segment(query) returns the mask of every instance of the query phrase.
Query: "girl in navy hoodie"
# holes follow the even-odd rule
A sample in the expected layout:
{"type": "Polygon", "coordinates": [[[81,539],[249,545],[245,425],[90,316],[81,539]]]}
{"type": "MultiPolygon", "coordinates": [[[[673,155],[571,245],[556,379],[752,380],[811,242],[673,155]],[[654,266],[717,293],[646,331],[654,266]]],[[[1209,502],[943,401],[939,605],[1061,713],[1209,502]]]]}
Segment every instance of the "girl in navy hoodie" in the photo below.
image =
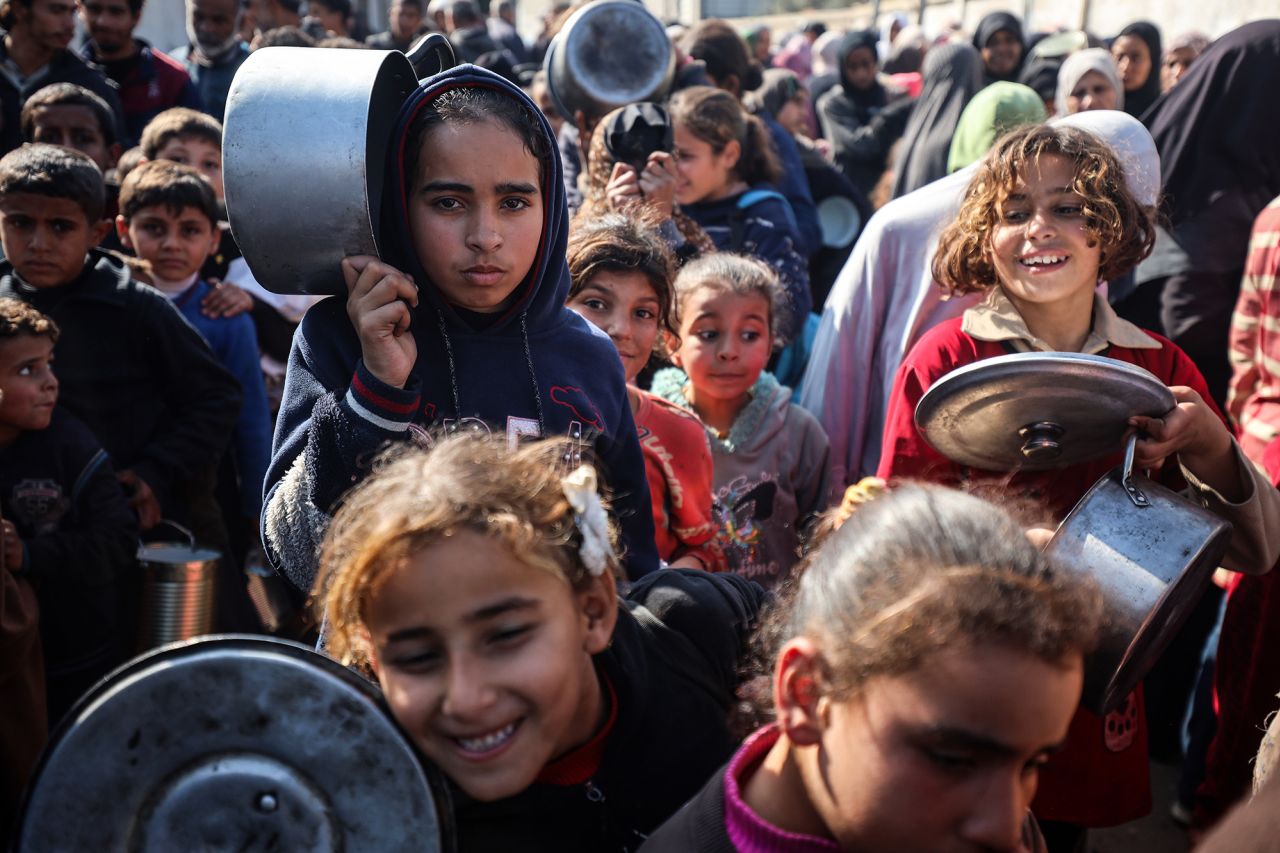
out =
{"type": "Polygon", "coordinates": [[[675,196],[683,211],[702,227],[720,251],[749,255],[774,266],[788,293],[788,320],[780,331],[786,340],[795,340],[812,308],[806,257],[796,248],[802,244],[792,207],[776,188],[781,172],[776,152],[762,121],[746,113],[735,97],[722,90],[705,87],[693,87],[676,92],[670,103],[679,180],[675,196]]]}
{"type": "Polygon", "coordinates": [[[463,429],[504,435],[510,444],[542,436],[567,437],[572,458],[593,457],[616,498],[628,575],[634,578],[658,567],[644,465],[627,399],[624,376],[609,338],[563,306],[570,286],[565,257],[568,219],[554,137],[535,105],[516,86],[482,69],[463,65],[426,80],[400,110],[390,152],[380,239],[384,259],[358,255],[342,261],[349,297],[321,301],[305,316],[293,344],[266,486],[263,532],[271,562],[303,592],[312,588],[318,546],[336,501],[367,472],[371,457],[387,442],[463,429]]]}

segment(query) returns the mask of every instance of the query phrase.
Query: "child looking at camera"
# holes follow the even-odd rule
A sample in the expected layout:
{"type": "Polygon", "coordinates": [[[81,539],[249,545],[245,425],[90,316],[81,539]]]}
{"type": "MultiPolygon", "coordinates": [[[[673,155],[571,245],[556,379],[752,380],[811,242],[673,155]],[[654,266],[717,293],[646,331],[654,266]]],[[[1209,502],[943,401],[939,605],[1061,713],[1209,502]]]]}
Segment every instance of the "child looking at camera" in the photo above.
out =
{"type": "Polygon", "coordinates": [[[590,465],[567,471],[565,441],[537,442],[509,451],[503,438],[443,437],[430,452],[406,447],[357,486],[336,513],[323,548],[320,593],[330,653],[347,664],[367,665],[375,674],[394,716],[423,757],[449,777],[460,851],[632,851],[697,789],[735,747],[726,722],[737,680],[738,655],[764,594],[742,578],[676,569],[649,574],[619,600],[615,530],[590,465]]]}
{"type": "Polygon", "coordinates": [[[349,257],[341,263],[349,294],[345,299],[327,299],[308,311],[294,340],[267,483],[264,538],[271,561],[303,591],[311,587],[319,538],[339,497],[365,475],[369,461],[380,446],[437,428],[497,433],[513,445],[530,438],[564,436],[571,440],[573,459],[594,458],[617,499],[628,576],[635,578],[659,567],[644,465],[617,352],[606,336],[565,306],[570,284],[564,255],[568,228],[559,158],[548,125],[522,90],[489,72],[464,65],[426,80],[401,109],[392,145],[380,244],[385,258],[349,257]]]}
{"type": "Polygon", "coordinates": [[[692,413],[636,386],[636,379],[652,355],[665,353],[668,343],[675,340],[673,295],[674,259],[665,239],[643,218],[607,213],[578,223],[570,238],[567,255],[571,279],[568,307],[610,335],[622,361],[631,411],[635,420],[646,465],[659,557],[670,566],[723,570],[723,556],[717,544],[711,490],[713,467],[710,449],[701,422],[692,413]]]}
{"type": "MultiPolygon", "coordinates": [[[[982,303],[927,333],[910,352],[899,370],[890,399],[878,476],[926,478],[936,482],[997,481],[1002,488],[1046,503],[1059,520],[1103,474],[1120,462],[1121,447],[1108,458],[1041,473],[981,472],[948,461],[927,444],[914,424],[915,405],[934,382],[960,366],[1011,352],[1058,351],[1102,355],[1140,366],[1170,386],[1178,405],[1161,418],[1131,417],[1128,427],[1139,432],[1135,468],[1161,470],[1158,479],[1176,490],[1189,486],[1199,502],[1235,524],[1226,566],[1255,574],[1271,568],[1280,552],[1280,496],[1243,457],[1211,399],[1200,371],[1174,343],[1122,321],[1095,289],[1099,280],[1121,277],[1150,251],[1153,235],[1151,212],[1136,201],[1116,156],[1106,144],[1089,132],[1066,126],[1030,126],[1005,136],[983,161],[964,196],[958,217],[942,234],[933,267],[934,278],[955,293],[986,292],[982,303]]],[[[1136,818],[1151,808],[1141,689],[1106,721],[1081,709],[1064,750],[1047,766],[1035,810],[1038,818],[1059,822],[1064,829],[1112,825],[1136,818]]]]}
{"type": "Polygon", "coordinates": [[[1092,647],[1101,610],[1097,592],[1047,563],[1010,517],[976,497],[936,487],[904,486],[862,506],[808,558],[793,594],[769,618],[764,635],[776,721],[754,733],[690,803],[647,840],[643,853],[700,853],[721,850],[895,853],[902,851],[991,850],[1043,853],[1045,846],[1029,809],[1042,765],[1064,740],[1082,691],[1084,656],[1092,647]]]}
{"type": "Polygon", "coordinates": [[[199,275],[203,264],[217,249],[221,236],[213,187],[197,170],[172,162],[162,160],[143,163],[131,172],[121,186],[120,212],[114,223],[122,244],[149,265],[152,286],[164,293],[209,344],[221,364],[238,379],[243,399],[232,440],[241,527],[254,530],[262,508],[262,486],[270,453],[271,426],[255,328],[248,315],[210,318],[200,308],[214,288],[199,275]]]}
{"type": "Polygon", "coordinates": [[[722,544],[730,568],[769,587],[783,581],[797,559],[801,532],[808,520],[827,505],[829,447],[826,435],[812,415],[790,402],[791,391],[763,369],[780,341],[786,297],[773,270],[758,260],[717,252],[690,262],[680,271],[675,284],[680,344],[672,358],[677,368],[660,371],[653,380],[653,392],[696,413],[704,423],[713,450],[715,492],[722,544]]]}

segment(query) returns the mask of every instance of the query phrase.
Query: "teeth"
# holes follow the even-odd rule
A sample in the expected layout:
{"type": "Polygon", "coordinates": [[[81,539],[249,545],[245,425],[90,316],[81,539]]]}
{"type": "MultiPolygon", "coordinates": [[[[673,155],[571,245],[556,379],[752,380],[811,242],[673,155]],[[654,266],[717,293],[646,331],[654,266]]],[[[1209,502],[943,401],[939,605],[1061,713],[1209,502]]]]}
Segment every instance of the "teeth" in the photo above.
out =
{"type": "Polygon", "coordinates": [[[515,731],[516,723],[513,722],[502,729],[481,737],[472,739],[464,738],[455,738],[456,742],[469,752],[481,753],[491,750],[505,742],[515,731]]]}
{"type": "Polygon", "coordinates": [[[1022,259],[1023,265],[1046,265],[1060,262],[1065,260],[1065,256],[1041,256],[1022,259]]]}

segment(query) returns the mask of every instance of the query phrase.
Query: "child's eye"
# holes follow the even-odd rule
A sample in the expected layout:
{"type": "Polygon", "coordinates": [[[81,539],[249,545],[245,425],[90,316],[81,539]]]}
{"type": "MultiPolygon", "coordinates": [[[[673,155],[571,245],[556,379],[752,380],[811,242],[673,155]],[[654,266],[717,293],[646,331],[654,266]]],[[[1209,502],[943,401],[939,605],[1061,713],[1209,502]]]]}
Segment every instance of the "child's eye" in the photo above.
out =
{"type": "Polygon", "coordinates": [[[435,649],[425,649],[419,651],[409,652],[399,655],[389,661],[394,667],[402,670],[423,672],[441,666],[443,655],[435,649]]]}
{"type": "Polygon", "coordinates": [[[708,342],[715,340],[718,335],[718,331],[713,329],[704,329],[694,333],[696,338],[703,341],[708,342]]]}
{"type": "Polygon", "coordinates": [[[516,197],[504,199],[502,203],[503,207],[509,210],[519,210],[531,207],[531,203],[527,199],[516,197]]]}
{"type": "Polygon", "coordinates": [[[1063,205],[1058,208],[1059,214],[1065,216],[1080,216],[1083,212],[1083,205],[1063,205]]]}
{"type": "Polygon", "coordinates": [[[496,631],[490,636],[489,640],[491,644],[501,646],[507,646],[516,644],[527,636],[532,630],[532,625],[521,625],[502,629],[496,631]]]}
{"type": "Polygon", "coordinates": [[[976,764],[970,755],[929,749],[925,753],[928,759],[937,766],[949,772],[956,773],[962,773],[973,768],[976,764]]]}
{"type": "Polygon", "coordinates": [[[746,330],[742,332],[741,336],[744,341],[750,342],[754,342],[761,337],[761,332],[754,330],[746,330]]]}
{"type": "Polygon", "coordinates": [[[18,370],[18,375],[22,377],[28,377],[34,374],[34,369],[29,365],[22,365],[18,370]]]}
{"type": "Polygon", "coordinates": [[[462,205],[458,199],[450,197],[436,199],[432,202],[433,206],[444,211],[453,211],[461,209],[462,205]]]}
{"type": "Polygon", "coordinates": [[[57,220],[52,225],[53,230],[57,233],[61,234],[65,234],[73,232],[75,227],[73,222],[62,220],[57,220]]]}
{"type": "Polygon", "coordinates": [[[1019,222],[1027,218],[1027,213],[1022,210],[1005,210],[1002,215],[1005,222],[1019,222]]]}
{"type": "Polygon", "coordinates": [[[656,318],[656,313],[648,309],[636,309],[635,314],[636,318],[648,321],[656,318]]]}
{"type": "Polygon", "coordinates": [[[588,298],[582,302],[583,305],[593,311],[608,311],[608,306],[604,301],[598,298],[588,298]]]}

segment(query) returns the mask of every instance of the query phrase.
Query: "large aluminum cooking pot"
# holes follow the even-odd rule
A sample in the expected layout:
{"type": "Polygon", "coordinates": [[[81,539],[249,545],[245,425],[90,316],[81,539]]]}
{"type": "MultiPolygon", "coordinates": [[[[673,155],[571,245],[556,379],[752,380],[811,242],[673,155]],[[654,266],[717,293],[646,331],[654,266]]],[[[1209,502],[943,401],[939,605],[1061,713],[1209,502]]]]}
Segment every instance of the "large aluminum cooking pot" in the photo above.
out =
{"type": "Polygon", "coordinates": [[[1103,623],[1098,647],[1085,663],[1085,683],[1082,704],[1100,715],[1118,708],[1152,667],[1185,622],[1229,545],[1232,525],[1133,470],[1136,435],[1128,440],[1124,462],[1100,479],[1078,503],[1056,531],[1045,552],[1065,569],[1087,573],[1100,587],[1104,601],[1103,623]]]}
{"type": "Polygon", "coordinates": [[[271,47],[252,52],[234,77],[227,100],[223,140],[225,198],[233,236],[256,279],[272,292],[318,294],[346,293],[339,262],[350,254],[377,255],[383,179],[388,146],[399,109],[418,84],[418,78],[453,66],[453,51],[444,36],[430,33],[406,55],[397,51],[271,47]]]}
{"type": "Polygon", "coordinates": [[[264,637],[225,635],[159,649],[125,664],[89,691],[69,713],[46,747],[26,796],[14,849],[17,853],[124,851],[166,853],[177,851],[294,851],[305,853],[368,851],[439,853],[451,849],[450,810],[441,776],[419,759],[386,710],[377,688],[337,663],[298,644],[264,637]]]}
{"type": "Polygon", "coordinates": [[[631,0],[596,0],[582,7],[567,20],[549,47],[544,62],[550,95],[561,114],[571,122],[577,111],[599,118],[616,108],[638,102],[661,102],[665,100],[675,74],[676,56],[662,23],[642,5],[631,0]]]}

